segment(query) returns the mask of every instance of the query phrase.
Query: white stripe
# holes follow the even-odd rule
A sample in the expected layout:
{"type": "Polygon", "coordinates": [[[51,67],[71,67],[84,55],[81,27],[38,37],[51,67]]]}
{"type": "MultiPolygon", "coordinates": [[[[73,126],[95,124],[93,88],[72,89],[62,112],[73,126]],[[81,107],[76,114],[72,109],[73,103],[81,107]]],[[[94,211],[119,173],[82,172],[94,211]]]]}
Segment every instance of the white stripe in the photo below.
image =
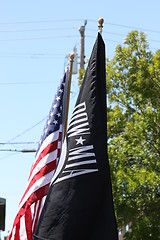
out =
{"type": "Polygon", "coordinates": [[[11,240],[15,240],[14,239],[15,234],[16,226],[12,229],[14,230],[10,233],[12,234],[11,240]]]}
{"type": "Polygon", "coordinates": [[[42,203],[41,206],[42,204],[42,208],[46,199],[46,194],[42,199],[42,203]]]}
{"type": "Polygon", "coordinates": [[[29,190],[23,199],[18,208],[18,213],[20,209],[24,204],[30,196],[30,195],[41,187],[45,186],[46,185],[51,182],[51,180],[55,171],[54,169],[53,171],[45,175],[35,182],[29,190]]]}
{"type": "Polygon", "coordinates": [[[33,230],[35,221],[37,214],[38,205],[39,199],[37,202],[32,204],[30,208],[31,209],[32,219],[33,223],[32,221],[32,232],[33,230]],[[36,205],[36,206],[35,207],[35,205],[36,205]]]}
{"type": "Polygon", "coordinates": [[[68,175],[57,179],[54,183],[55,184],[64,180],[75,177],[81,175],[91,173],[96,172],[99,170],[97,169],[87,169],[83,170],[80,172],[76,172],[75,174],[75,171],[68,171],[71,173],[68,175]]]}
{"type": "MultiPolygon", "coordinates": [[[[32,173],[32,174],[28,180],[25,190],[25,192],[28,187],[32,179],[36,174],[37,173],[42,169],[40,168],[43,168],[46,164],[51,162],[55,160],[57,160],[57,156],[58,150],[56,149],[55,151],[48,154],[43,158],[41,160],[34,169],[32,173]]],[[[27,193],[26,191],[26,194],[22,197],[24,198],[27,193]]],[[[23,199],[20,200],[23,201],[23,199]]]]}
{"type": "Polygon", "coordinates": [[[88,146],[83,146],[70,149],[69,151],[70,153],[68,154],[73,155],[75,154],[75,150],[77,155],[78,154],[81,154],[81,152],[85,152],[83,151],[94,149],[93,145],[86,145],[88,146]]]}
{"type": "Polygon", "coordinates": [[[27,238],[26,230],[25,219],[25,215],[23,215],[20,219],[20,240],[26,240],[27,238]]]}
{"type": "Polygon", "coordinates": [[[45,200],[46,200],[46,195],[42,198],[41,207],[39,213],[39,218],[41,213],[41,212],[43,208],[45,200]]]}
{"type": "Polygon", "coordinates": [[[93,153],[85,153],[83,154],[76,155],[72,157],[70,157],[69,156],[68,161],[71,161],[77,159],[85,158],[89,157],[93,157],[96,155],[93,153]]]}
{"type": "MultiPolygon", "coordinates": [[[[30,207],[32,219],[33,220],[34,215],[35,203],[35,201],[30,207]]],[[[36,203],[37,203],[37,202],[36,201],[36,203]]],[[[37,205],[36,204],[36,206],[37,206],[37,205]]]]}
{"type": "Polygon", "coordinates": [[[26,188],[27,190],[27,188],[30,183],[30,182],[36,173],[38,173],[41,169],[42,168],[47,164],[57,159],[57,155],[58,151],[56,148],[56,150],[48,154],[44,157],[41,159],[41,160],[34,169],[31,176],[30,177],[27,184],[26,188]]]}
{"type": "Polygon", "coordinates": [[[81,122],[87,122],[89,126],[88,119],[88,117],[83,118],[78,120],[75,120],[70,123],[69,128],[73,125],[77,124],[81,122]]]}
{"type": "Polygon", "coordinates": [[[84,128],[85,126],[89,126],[89,124],[90,123],[86,122],[85,123],[77,125],[77,126],[70,128],[71,129],[67,131],[68,135],[68,137],[69,137],[82,134],[90,134],[89,130],[91,129],[89,128],[84,128]],[[89,132],[86,132],[87,131],[89,132]]]}
{"type": "MultiPolygon", "coordinates": [[[[38,220],[39,219],[42,209],[43,208],[46,197],[45,195],[41,200],[42,201],[38,200],[36,203],[36,208],[34,213],[34,207],[31,208],[33,209],[31,210],[34,216],[33,222],[32,225],[32,232],[35,226],[35,221],[38,216],[38,220]],[[39,207],[40,205],[40,209],[39,212],[37,211],[39,207]]],[[[32,206],[35,204],[33,202],[32,206]]]]}
{"type": "Polygon", "coordinates": [[[78,114],[72,118],[71,123],[70,121],[69,127],[73,125],[74,124],[85,121],[88,121],[88,118],[87,113],[81,113],[83,114],[78,114]],[[84,117],[80,119],[75,121],[76,118],[81,118],[79,117],[84,117]]]}
{"type": "Polygon", "coordinates": [[[59,132],[62,132],[62,126],[61,124],[59,130],[55,131],[55,132],[50,134],[43,142],[39,150],[33,163],[34,164],[37,160],[40,154],[47,146],[48,145],[53,142],[57,140],[58,140],[59,136],[59,132]]]}
{"type": "MultiPolygon", "coordinates": [[[[73,112],[72,117],[76,114],[78,113],[86,110],[86,106],[85,102],[79,104],[74,108],[73,112]],[[84,107],[78,110],[75,110],[78,108],[82,107],[82,106],[84,107]]],[[[72,118],[71,117],[71,119],[72,119],[72,118]]]]}
{"type": "Polygon", "coordinates": [[[88,116],[86,112],[82,113],[76,115],[71,118],[71,122],[70,123],[77,118],[79,118],[83,116],[87,116],[88,119],[88,116]]]}
{"type": "MultiPolygon", "coordinates": [[[[53,171],[42,177],[32,185],[32,186],[28,191],[24,197],[18,208],[18,213],[20,209],[30,196],[32,193],[41,187],[42,187],[51,182],[51,180],[55,171],[54,169],[53,171]]],[[[45,143],[46,144],[42,144],[44,148],[45,146],[46,148],[47,143],[51,143],[53,138],[55,138],[55,134],[58,140],[59,136],[59,131],[56,131],[56,135],[55,133],[53,137],[53,134],[50,134],[46,140],[48,141],[44,141],[45,143]]],[[[46,155],[46,157],[43,158],[49,161],[51,161],[51,157],[54,155],[54,151],[52,156],[52,153],[46,155]],[[47,155],[50,155],[48,159],[47,159],[47,155]]],[[[27,184],[26,190],[27,188],[28,187],[31,180],[34,175],[32,174],[27,184]]],[[[42,166],[43,164],[43,159],[42,160],[42,166]]],[[[57,149],[56,152],[57,154],[57,149]]],[[[36,169],[35,172],[36,174],[36,169]]]]}
{"type": "Polygon", "coordinates": [[[66,156],[67,149],[67,145],[66,138],[65,138],[64,142],[63,142],[61,154],[59,162],[54,175],[53,176],[52,181],[51,179],[51,184],[54,182],[61,170],[64,164],[66,156]]]}
{"type": "Polygon", "coordinates": [[[58,149],[61,149],[62,141],[63,140],[59,141],[58,142],[58,149]]]}
{"type": "Polygon", "coordinates": [[[70,164],[67,164],[65,167],[65,169],[71,167],[73,167],[82,165],[89,164],[96,163],[96,160],[90,160],[86,161],[82,161],[70,164]]]}

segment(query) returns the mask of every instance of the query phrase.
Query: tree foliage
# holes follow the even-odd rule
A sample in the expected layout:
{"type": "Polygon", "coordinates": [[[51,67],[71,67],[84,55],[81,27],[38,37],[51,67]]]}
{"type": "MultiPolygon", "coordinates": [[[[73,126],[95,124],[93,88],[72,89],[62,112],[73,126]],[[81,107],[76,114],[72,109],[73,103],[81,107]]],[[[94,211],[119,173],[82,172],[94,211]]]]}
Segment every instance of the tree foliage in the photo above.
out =
{"type": "Polygon", "coordinates": [[[160,228],[159,224],[160,214],[160,189],[159,185],[160,181],[160,50],[153,54],[149,51],[147,41],[144,33],[139,33],[133,30],[126,38],[123,46],[119,45],[116,47],[115,54],[112,60],[107,59],[106,75],[108,100],[108,120],[107,124],[108,132],[108,149],[112,178],[114,201],[118,224],[118,227],[131,223],[131,229],[126,235],[126,239],[144,240],[149,239],[155,240],[160,239],[160,228]]]}

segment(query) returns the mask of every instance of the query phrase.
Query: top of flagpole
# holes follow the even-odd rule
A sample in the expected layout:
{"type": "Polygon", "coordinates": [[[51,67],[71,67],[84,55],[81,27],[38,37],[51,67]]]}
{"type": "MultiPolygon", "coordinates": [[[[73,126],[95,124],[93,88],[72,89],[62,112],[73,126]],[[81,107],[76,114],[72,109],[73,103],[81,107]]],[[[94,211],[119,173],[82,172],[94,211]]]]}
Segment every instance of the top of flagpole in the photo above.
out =
{"type": "Polygon", "coordinates": [[[71,84],[72,72],[74,59],[75,55],[73,51],[71,54],[70,52],[70,72],[68,82],[67,97],[66,113],[66,116],[64,128],[64,132],[63,141],[65,138],[67,130],[68,116],[69,108],[70,96],[71,84]]]}
{"type": "Polygon", "coordinates": [[[98,23],[99,23],[98,26],[98,31],[101,35],[102,33],[102,31],[104,20],[103,18],[99,18],[98,23]]]}
{"type": "Polygon", "coordinates": [[[75,55],[73,51],[70,55],[70,62],[73,62],[74,60],[75,55]]]}

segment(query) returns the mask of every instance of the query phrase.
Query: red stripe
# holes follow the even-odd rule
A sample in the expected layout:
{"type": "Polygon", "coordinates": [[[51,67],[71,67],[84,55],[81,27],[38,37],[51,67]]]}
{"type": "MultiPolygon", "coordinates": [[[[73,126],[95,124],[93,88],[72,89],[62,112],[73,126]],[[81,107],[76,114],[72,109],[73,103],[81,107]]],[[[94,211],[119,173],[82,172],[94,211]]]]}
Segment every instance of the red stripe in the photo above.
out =
{"type": "Polygon", "coordinates": [[[47,195],[47,194],[49,187],[50,183],[48,183],[48,184],[40,188],[33,193],[31,195],[22,207],[22,209],[21,207],[14,221],[13,227],[19,222],[21,217],[24,215],[26,210],[35,202],[42,198],[46,195],[47,195]]]}
{"type": "Polygon", "coordinates": [[[34,209],[33,220],[34,220],[36,214],[37,202],[36,201],[34,205],[34,209]]]}
{"type": "Polygon", "coordinates": [[[57,140],[53,142],[48,145],[40,154],[37,160],[33,166],[32,164],[32,166],[29,177],[29,179],[34,169],[43,157],[45,157],[47,154],[56,150],[58,146],[58,140],[57,140]]]}
{"type": "Polygon", "coordinates": [[[15,228],[14,240],[20,240],[19,229],[20,231],[20,221],[18,221],[16,225],[13,225],[12,230],[8,237],[7,236],[7,240],[10,240],[12,237],[13,230],[14,226],[15,228]]]}
{"type": "Polygon", "coordinates": [[[31,210],[29,207],[25,213],[25,220],[26,230],[27,236],[27,240],[32,240],[32,221],[31,210]]]}
{"type": "Polygon", "coordinates": [[[58,149],[57,158],[61,157],[60,156],[61,151],[62,150],[58,149]]]}
{"type": "Polygon", "coordinates": [[[58,140],[61,141],[62,139],[62,132],[59,132],[59,136],[58,140]]]}
{"type": "MultiPolygon", "coordinates": [[[[14,222],[11,233],[7,239],[10,240],[12,236],[12,232],[15,226],[16,226],[15,235],[14,240],[20,240],[19,232],[20,228],[20,219],[25,213],[25,219],[27,236],[28,240],[32,239],[32,228],[34,233],[38,221],[41,209],[42,199],[47,194],[50,184],[51,183],[49,183],[42,187],[41,187],[32,193],[25,203],[19,211],[14,221],[14,222]],[[34,217],[36,217],[35,221],[34,222],[34,226],[32,227],[33,222],[30,208],[33,203],[35,203],[35,207],[36,205],[38,200],[40,200],[37,211],[36,216],[34,211],[34,217]]],[[[58,149],[58,141],[62,141],[62,134],[60,131],[59,134],[58,140],[49,144],[40,154],[37,160],[34,165],[32,165],[29,178],[31,176],[34,169],[41,160],[44,157],[49,153],[55,151],[57,148],[58,152],[58,158],[60,155],[60,149],[58,149]]],[[[25,195],[30,188],[35,182],[46,174],[52,171],[56,168],[56,160],[55,160],[50,163],[46,164],[33,178],[26,190],[21,200],[22,201],[25,195]]]]}
{"type": "Polygon", "coordinates": [[[47,164],[42,168],[41,169],[38,173],[35,174],[27,188],[24,193],[22,198],[20,202],[21,203],[24,197],[32,186],[33,186],[34,183],[47,174],[52,171],[56,168],[56,160],[53,160],[53,161],[47,164]]]}
{"type": "Polygon", "coordinates": [[[33,232],[34,234],[37,224],[40,214],[41,207],[42,201],[42,199],[39,200],[39,205],[37,211],[36,217],[33,228],[33,232]]]}
{"type": "Polygon", "coordinates": [[[20,230],[20,223],[19,221],[16,225],[15,232],[14,240],[20,240],[20,232],[19,234],[20,230]]]}

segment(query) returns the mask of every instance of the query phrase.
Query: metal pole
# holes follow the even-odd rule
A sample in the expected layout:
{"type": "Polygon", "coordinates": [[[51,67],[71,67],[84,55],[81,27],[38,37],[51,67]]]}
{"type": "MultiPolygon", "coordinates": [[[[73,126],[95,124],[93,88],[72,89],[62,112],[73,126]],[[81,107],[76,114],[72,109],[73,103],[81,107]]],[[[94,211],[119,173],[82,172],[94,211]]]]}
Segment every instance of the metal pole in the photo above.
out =
{"type": "Polygon", "coordinates": [[[85,27],[87,23],[87,20],[84,21],[84,26],[82,26],[79,28],[80,36],[81,34],[80,47],[81,45],[80,50],[80,68],[84,69],[85,59],[84,61],[85,57],[85,53],[84,55],[85,49],[85,45],[84,47],[85,43],[85,27]]]}
{"type": "Polygon", "coordinates": [[[66,116],[64,130],[64,140],[66,135],[67,129],[68,115],[69,109],[70,95],[71,84],[72,72],[73,65],[74,59],[74,53],[71,53],[70,56],[70,73],[68,83],[67,98],[66,114],[66,116]]]}

